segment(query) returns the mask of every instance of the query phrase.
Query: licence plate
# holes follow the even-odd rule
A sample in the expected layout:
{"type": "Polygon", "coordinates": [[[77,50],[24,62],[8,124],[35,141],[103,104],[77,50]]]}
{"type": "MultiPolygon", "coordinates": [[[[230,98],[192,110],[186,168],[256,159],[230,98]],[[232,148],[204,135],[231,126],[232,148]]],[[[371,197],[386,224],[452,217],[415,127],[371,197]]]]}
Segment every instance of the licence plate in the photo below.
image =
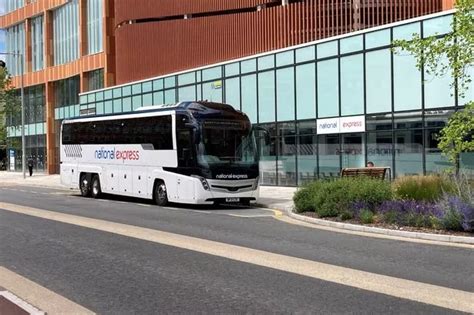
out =
{"type": "Polygon", "coordinates": [[[233,203],[240,202],[240,198],[226,198],[225,201],[231,203],[233,203]]]}

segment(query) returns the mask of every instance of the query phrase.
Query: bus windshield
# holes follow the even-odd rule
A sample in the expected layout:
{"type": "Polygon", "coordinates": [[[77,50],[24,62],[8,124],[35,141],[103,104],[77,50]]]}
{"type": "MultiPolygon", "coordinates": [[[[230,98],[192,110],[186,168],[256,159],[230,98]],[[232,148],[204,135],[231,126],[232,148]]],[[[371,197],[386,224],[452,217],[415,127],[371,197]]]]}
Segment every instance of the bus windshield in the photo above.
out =
{"type": "Polygon", "coordinates": [[[209,120],[202,123],[201,133],[201,137],[197,152],[198,163],[202,166],[209,166],[221,164],[249,166],[253,164],[257,163],[256,153],[255,139],[252,132],[250,123],[245,121],[221,121],[209,120]]]}

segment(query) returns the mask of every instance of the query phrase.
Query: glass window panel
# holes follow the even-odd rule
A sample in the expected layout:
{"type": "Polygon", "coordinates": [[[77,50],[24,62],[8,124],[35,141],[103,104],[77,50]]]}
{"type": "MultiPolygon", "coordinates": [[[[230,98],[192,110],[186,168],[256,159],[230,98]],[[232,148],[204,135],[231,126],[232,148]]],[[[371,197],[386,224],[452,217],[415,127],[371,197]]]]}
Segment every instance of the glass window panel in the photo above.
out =
{"type": "MultiPolygon", "coordinates": [[[[271,137],[270,143],[266,143],[265,139],[261,138],[258,138],[260,151],[259,158],[260,183],[267,185],[277,185],[276,177],[276,173],[277,141],[277,137],[271,137]]],[[[266,128],[269,126],[263,126],[266,128]]]]}
{"type": "Polygon", "coordinates": [[[202,80],[205,81],[217,79],[222,77],[222,67],[218,66],[213,68],[202,70],[202,80]]]}
{"type": "MultiPolygon", "coordinates": [[[[141,84],[134,84],[132,87],[132,93],[135,94],[141,94],[142,92],[141,88],[141,84]]],[[[124,97],[125,95],[125,86],[123,89],[124,97]]]]}
{"type": "Polygon", "coordinates": [[[298,137],[297,153],[298,173],[298,185],[301,185],[311,181],[317,178],[317,136],[314,134],[303,134],[298,137]]]}
{"type": "Polygon", "coordinates": [[[316,118],[316,96],[315,63],[305,64],[307,65],[296,66],[296,90],[297,112],[297,120],[303,119],[316,118]]]}
{"type": "Polygon", "coordinates": [[[152,87],[152,81],[148,81],[143,83],[142,84],[142,93],[151,92],[153,88],[152,87]]]}
{"type": "Polygon", "coordinates": [[[461,174],[465,174],[470,179],[474,178],[474,153],[472,152],[465,152],[460,154],[460,172],[461,174]]]}
{"type": "Polygon", "coordinates": [[[372,32],[365,34],[365,41],[366,49],[369,49],[383,46],[390,45],[391,43],[391,38],[390,29],[387,29],[383,30],[372,32]]]}
{"type": "Polygon", "coordinates": [[[213,102],[222,102],[222,82],[221,80],[217,80],[217,81],[206,83],[202,85],[203,89],[203,93],[202,98],[213,102]]]}
{"type": "Polygon", "coordinates": [[[242,76],[241,82],[242,96],[242,111],[247,114],[249,118],[252,123],[257,123],[257,95],[256,90],[257,92],[256,81],[256,75],[254,74],[252,75],[242,76]]]}
{"type": "Polygon", "coordinates": [[[276,79],[277,99],[277,121],[295,120],[295,100],[294,77],[294,67],[289,67],[291,68],[286,68],[277,70],[276,74],[277,80],[276,79]]]}
{"type": "Polygon", "coordinates": [[[318,62],[318,72],[317,76],[318,84],[318,103],[318,117],[321,118],[325,117],[338,116],[339,114],[338,74],[338,62],[336,58],[332,60],[318,62]]]}
{"type": "Polygon", "coordinates": [[[113,102],[113,111],[114,113],[118,113],[122,112],[122,100],[120,99],[114,99],[113,102]]]}
{"type": "Polygon", "coordinates": [[[366,91],[367,113],[387,112],[391,111],[392,96],[391,81],[391,53],[389,49],[382,50],[366,53],[366,80],[367,84],[366,91]]]}
{"type": "Polygon", "coordinates": [[[195,90],[195,86],[190,86],[182,88],[179,88],[178,92],[179,94],[179,101],[192,101],[196,100],[195,90]]]}
{"type": "Polygon", "coordinates": [[[328,42],[321,44],[317,45],[317,58],[319,59],[337,55],[338,53],[338,41],[330,41],[332,42],[328,42]]]}
{"type": "Polygon", "coordinates": [[[225,82],[225,102],[230,105],[237,109],[240,109],[240,79],[238,78],[233,78],[231,79],[227,79],[225,82]]]}
{"type": "Polygon", "coordinates": [[[124,112],[130,112],[132,109],[132,99],[131,97],[127,97],[123,99],[122,106],[123,109],[121,110],[124,112]]]}
{"type": "Polygon", "coordinates": [[[176,103],[176,90],[174,89],[169,89],[171,90],[166,90],[164,93],[164,103],[167,104],[171,104],[176,103]]]}
{"type": "Polygon", "coordinates": [[[351,134],[342,134],[342,146],[341,153],[342,167],[365,167],[365,152],[364,137],[362,133],[355,133],[351,134]]]}
{"type": "Polygon", "coordinates": [[[318,135],[318,146],[319,168],[319,177],[324,179],[328,178],[335,178],[339,176],[340,168],[340,152],[339,135],[318,135]]]}
{"type": "Polygon", "coordinates": [[[249,59],[251,60],[246,60],[241,62],[241,72],[242,74],[251,72],[255,72],[256,70],[256,59],[249,59]]]}
{"type": "Polygon", "coordinates": [[[87,104],[88,100],[88,95],[81,95],[80,98],[80,104],[87,104]]]}
{"type": "Polygon", "coordinates": [[[280,186],[296,186],[296,139],[295,135],[290,137],[284,137],[278,138],[279,142],[279,152],[277,165],[278,173],[278,182],[280,186]]]}
{"type": "Polygon", "coordinates": [[[438,145],[439,141],[437,140],[441,129],[428,129],[424,131],[425,135],[425,160],[426,166],[425,166],[427,174],[440,174],[451,167],[452,165],[445,156],[442,155],[440,149],[438,149],[438,145]]]}
{"type": "Polygon", "coordinates": [[[259,117],[259,123],[273,122],[276,120],[275,113],[275,71],[268,71],[266,72],[259,73],[258,78],[259,117]]]}
{"type": "Polygon", "coordinates": [[[239,75],[239,63],[237,62],[238,63],[233,63],[225,66],[225,74],[227,77],[237,75],[239,75]]]}
{"type": "Polygon", "coordinates": [[[408,40],[412,39],[414,34],[418,34],[418,36],[421,32],[420,28],[420,24],[418,21],[417,23],[413,23],[393,28],[393,39],[396,40],[400,39],[403,40],[408,40]]]}
{"type": "Polygon", "coordinates": [[[425,123],[425,127],[432,128],[442,129],[447,123],[449,118],[454,112],[454,110],[426,110],[424,113],[425,123]]]}
{"type": "Polygon", "coordinates": [[[406,54],[400,55],[394,54],[394,103],[395,111],[401,111],[421,108],[421,73],[416,66],[416,61],[414,57],[406,54]]]}
{"type": "Polygon", "coordinates": [[[450,33],[452,30],[453,15],[448,15],[444,16],[430,19],[423,21],[423,35],[424,37],[428,37],[436,35],[440,35],[450,33]]]}
{"type": "Polygon", "coordinates": [[[289,51],[276,54],[276,66],[278,67],[293,64],[294,62],[294,50],[291,50],[289,51]]]}
{"type": "Polygon", "coordinates": [[[316,57],[315,46],[311,46],[303,48],[297,49],[296,48],[295,54],[297,64],[299,62],[301,62],[310,61],[315,60],[316,57]]]}
{"type": "Polygon", "coordinates": [[[143,95],[143,106],[149,106],[154,105],[153,102],[153,95],[152,93],[148,93],[143,95]]]}
{"type": "Polygon", "coordinates": [[[182,74],[178,76],[178,85],[186,85],[190,84],[195,83],[195,72],[191,72],[191,73],[182,74]]]}
{"type": "Polygon", "coordinates": [[[96,104],[96,114],[98,114],[99,115],[104,113],[104,102],[100,102],[96,104]]]}
{"type": "MultiPolygon", "coordinates": [[[[455,105],[454,94],[454,89],[450,86],[453,81],[449,68],[448,72],[441,76],[437,76],[431,75],[425,72],[425,80],[424,84],[425,92],[425,108],[447,107],[455,105]]],[[[446,64],[447,60],[447,57],[445,57],[440,60],[440,62],[446,64]]]]}
{"type": "Polygon", "coordinates": [[[267,69],[274,68],[275,64],[275,59],[274,55],[269,55],[267,56],[266,56],[258,58],[258,68],[259,70],[263,70],[267,69]]]}
{"type": "Polygon", "coordinates": [[[393,153],[393,139],[391,131],[381,131],[377,132],[367,132],[367,162],[373,162],[374,166],[379,167],[390,167],[393,171],[393,161],[392,157],[393,153]]]}
{"type": "Polygon", "coordinates": [[[102,101],[104,98],[104,93],[102,92],[97,92],[96,95],[96,100],[98,101],[102,101]]]}
{"type": "Polygon", "coordinates": [[[132,88],[129,84],[128,86],[123,86],[122,89],[122,97],[129,96],[132,94],[132,88]]]}
{"type": "Polygon", "coordinates": [[[349,115],[364,114],[364,97],[363,54],[341,58],[341,116],[349,115]]]}
{"type": "Polygon", "coordinates": [[[196,78],[197,82],[203,81],[202,80],[202,71],[198,70],[200,71],[196,71],[196,78]]]}
{"type": "Polygon", "coordinates": [[[422,118],[422,113],[421,111],[417,111],[415,112],[395,113],[394,116],[394,129],[406,129],[421,128],[423,127],[422,118]]]}
{"type": "Polygon", "coordinates": [[[164,104],[164,94],[161,90],[160,92],[154,92],[153,95],[153,104],[155,105],[159,105],[164,104]]]}
{"type": "Polygon", "coordinates": [[[397,177],[405,175],[414,175],[423,173],[422,157],[423,151],[423,131],[419,129],[412,130],[396,131],[395,136],[395,167],[396,171],[395,176],[397,177]]]}
{"type": "Polygon", "coordinates": [[[111,99],[112,97],[112,90],[108,89],[110,90],[105,90],[104,93],[104,99],[111,99]]]}
{"type": "Polygon", "coordinates": [[[202,84],[198,84],[197,87],[197,100],[201,100],[203,99],[202,96],[202,84]]]}
{"type": "Polygon", "coordinates": [[[392,130],[392,114],[381,114],[377,115],[367,115],[366,118],[366,130],[369,131],[388,130],[392,130]]]}
{"type": "Polygon", "coordinates": [[[122,96],[122,92],[121,88],[116,88],[114,89],[113,90],[113,98],[117,98],[122,96]]]}
{"type": "Polygon", "coordinates": [[[163,80],[161,79],[157,80],[154,80],[153,83],[153,90],[159,90],[163,89],[163,80]]]}
{"type": "Polygon", "coordinates": [[[95,97],[95,93],[91,93],[87,95],[87,99],[89,103],[95,102],[96,98],[95,97]]]}
{"type": "Polygon", "coordinates": [[[139,108],[140,107],[142,107],[142,96],[140,95],[136,96],[133,96],[132,100],[133,110],[135,110],[139,108]]]}
{"type": "Polygon", "coordinates": [[[340,53],[343,54],[362,50],[363,48],[363,35],[357,35],[359,36],[354,36],[346,38],[340,40],[340,53]]]}
{"type": "Polygon", "coordinates": [[[175,76],[171,76],[173,77],[168,77],[164,79],[164,87],[167,88],[174,87],[176,83],[175,81],[175,79],[176,81],[175,76]]]}
{"type": "Polygon", "coordinates": [[[113,113],[113,105],[112,101],[106,101],[104,104],[104,113],[106,114],[113,113]]]}

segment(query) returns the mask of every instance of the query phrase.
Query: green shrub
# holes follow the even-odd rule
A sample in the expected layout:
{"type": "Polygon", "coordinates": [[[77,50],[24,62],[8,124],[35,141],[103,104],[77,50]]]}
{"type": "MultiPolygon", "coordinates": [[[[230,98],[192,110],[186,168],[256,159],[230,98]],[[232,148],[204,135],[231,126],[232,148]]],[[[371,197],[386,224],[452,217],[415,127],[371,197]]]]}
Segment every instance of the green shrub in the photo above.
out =
{"type": "Polygon", "coordinates": [[[463,231],[463,225],[462,227],[463,218],[462,214],[452,209],[448,209],[441,220],[442,225],[446,230],[459,231],[463,231]]]}
{"type": "Polygon", "coordinates": [[[391,210],[384,213],[382,217],[382,221],[388,224],[400,224],[400,223],[398,219],[399,216],[396,211],[391,210]]]}
{"type": "Polygon", "coordinates": [[[429,216],[417,213],[408,213],[405,218],[405,224],[409,226],[418,227],[422,227],[431,228],[432,226],[432,221],[431,216],[429,216]]]}
{"type": "Polygon", "coordinates": [[[317,190],[316,186],[318,185],[318,182],[313,182],[308,184],[307,184],[299,189],[294,195],[293,198],[294,203],[296,212],[300,213],[303,212],[311,211],[315,211],[313,198],[316,190],[317,190]]]}
{"type": "Polygon", "coordinates": [[[340,214],[340,219],[343,221],[349,220],[353,218],[353,213],[350,211],[346,211],[348,210],[344,211],[340,214]]]}
{"type": "Polygon", "coordinates": [[[359,214],[360,221],[364,224],[370,224],[374,222],[374,214],[372,211],[365,209],[363,209],[359,214]]]}
{"type": "Polygon", "coordinates": [[[448,178],[437,176],[406,176],[396,179],[393,185],[395,197],[406,200],[428,201],[432,202],[440,199],[444,192],[451,192],[454,188],[453,184],[448,178]]]}

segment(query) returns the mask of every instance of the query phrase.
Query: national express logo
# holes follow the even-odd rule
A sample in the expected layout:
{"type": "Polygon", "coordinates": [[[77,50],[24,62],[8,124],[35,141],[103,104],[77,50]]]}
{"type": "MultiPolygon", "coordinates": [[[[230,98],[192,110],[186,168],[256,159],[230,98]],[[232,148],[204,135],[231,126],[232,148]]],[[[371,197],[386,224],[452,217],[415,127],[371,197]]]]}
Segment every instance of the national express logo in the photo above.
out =
{"type": "Polygon", "coordinates": [[[95,159],[114,160],[139,160],[140,156],[138,150],[116,150],[115,148],[109,149],[102,148],[98,150],[95,150],[95,159]]]}
{"type": "Polygon", "coordinates": [[[362,121],[351,121],[347,122],[344,122],[342,125],[343,128],[348,128],[361,127],[363,126],[362,121]]]}

